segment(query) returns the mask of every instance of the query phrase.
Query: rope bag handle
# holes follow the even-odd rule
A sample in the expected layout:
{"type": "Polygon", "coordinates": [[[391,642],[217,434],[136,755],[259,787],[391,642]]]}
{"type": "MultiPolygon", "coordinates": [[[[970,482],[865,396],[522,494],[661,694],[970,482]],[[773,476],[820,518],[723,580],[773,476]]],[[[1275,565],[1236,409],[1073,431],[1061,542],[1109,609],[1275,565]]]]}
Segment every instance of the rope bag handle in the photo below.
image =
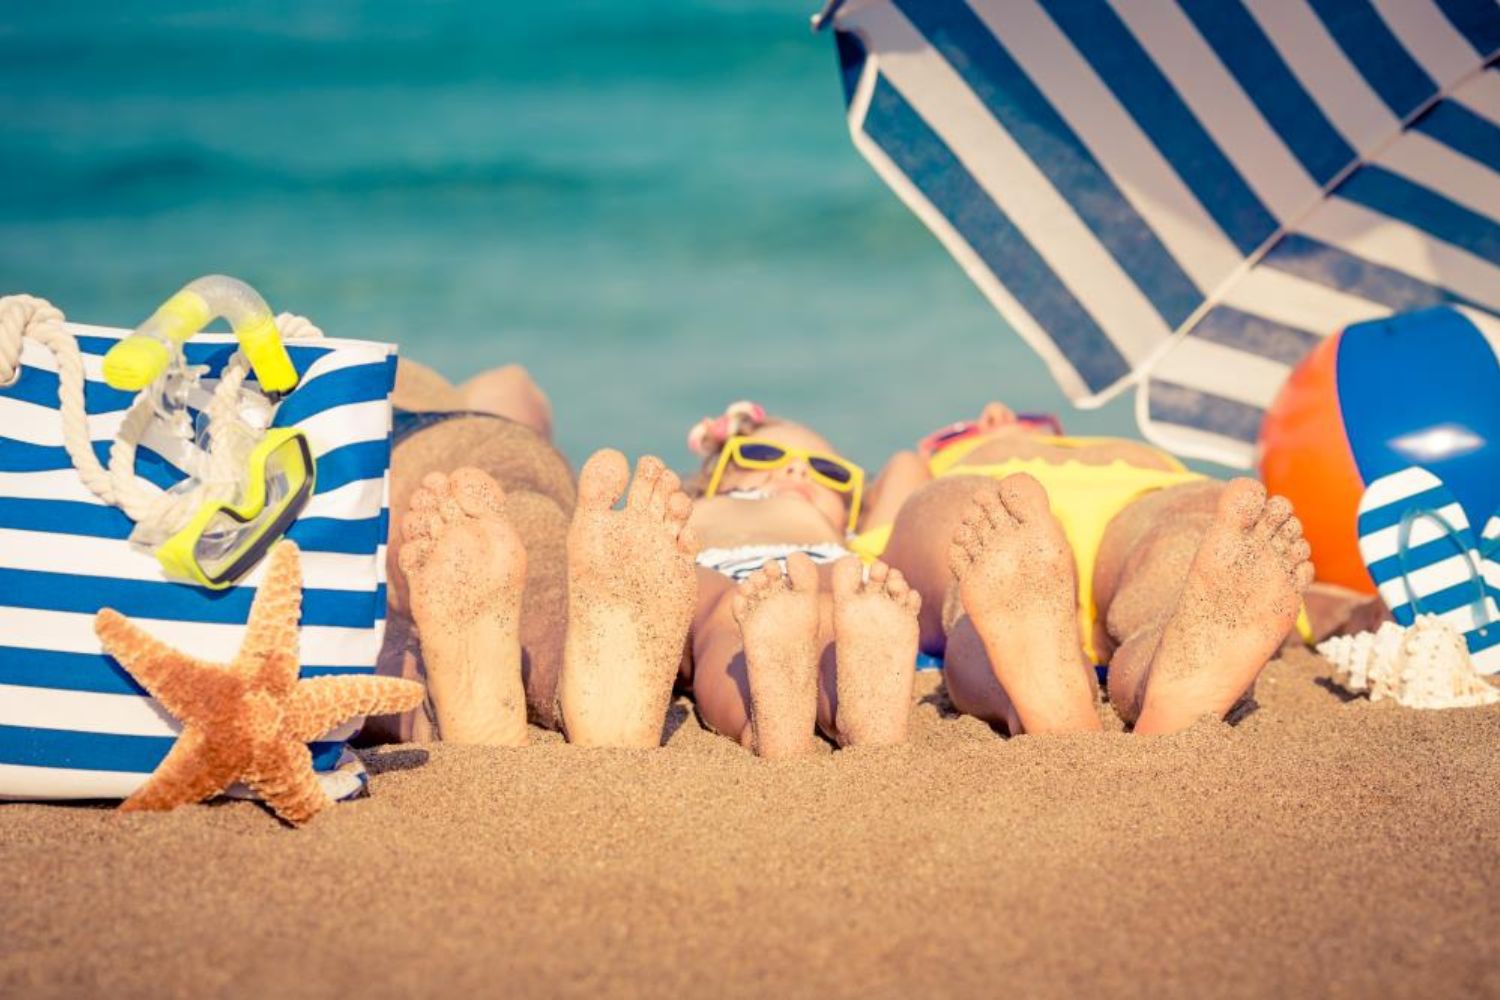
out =
{"type": "MultiPolygon", "coordinates": [[[[107,468],[96,457],[88,430],[82,356],[75,337],[64,328],[64,314],[45,299],[23,294],[0,297],[0,391],[19,380],[22,342],[28,338],[49,349],[57,359],[59,411],[62,421],[64,447],[85,486],[107,504],[117,507],[136,522],[161,516],[168,505],[185,502],[134,475],[134,459],[141,438],[155,416],[150,384],[139,392],[128,409],[111,448],[107,468]]],[[[222,474],[233,459],[229,448],[219,447],[212,430],[215,423],[226,421],[238,411],[240,391],[252,367],[243,350],[236,350],[223,370],[206,411],[211,445],[208,453],[210,478],[222,474]]],[[[284,312],[275,318],[283,339],[308,340],[322,338],[322,331],[304,317],[284,312]]]]}

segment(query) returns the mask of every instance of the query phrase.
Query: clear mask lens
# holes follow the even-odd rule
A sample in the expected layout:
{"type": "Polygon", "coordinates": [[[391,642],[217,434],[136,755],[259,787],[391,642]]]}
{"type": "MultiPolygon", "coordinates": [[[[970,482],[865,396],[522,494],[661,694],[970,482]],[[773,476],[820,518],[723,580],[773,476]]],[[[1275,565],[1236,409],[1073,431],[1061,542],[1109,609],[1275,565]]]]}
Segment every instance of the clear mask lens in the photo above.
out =
{"type": "Polygon", "coordinates": [[[264,472],[265,500],[257,512],[236,512],[228,507],[221,507],[209,520],[194,545],[194,556],[206,576],[215,579],[228,575],[237,575],[233,568],[248,556],[252,565],[264,554],[260,551],[282,535],[285,529],[273,530],[296,513],[292,506],[300,508],[308,493],[309,472],[303,445],[300,439],[292,438],[273,450],[267,457],[264,472]]]}

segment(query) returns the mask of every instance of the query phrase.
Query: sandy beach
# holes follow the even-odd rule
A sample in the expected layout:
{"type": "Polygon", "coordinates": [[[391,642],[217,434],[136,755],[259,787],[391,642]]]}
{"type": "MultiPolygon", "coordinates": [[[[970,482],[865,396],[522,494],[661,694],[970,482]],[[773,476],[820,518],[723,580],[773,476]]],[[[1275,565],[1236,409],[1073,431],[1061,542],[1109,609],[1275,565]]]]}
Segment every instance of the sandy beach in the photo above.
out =
{"type": "Polygon", "coordinates": [[[1259,708],[1234,727],[1206,722],[1180,736],[1145,740],[1123,735],[1002,739],[982,724],[949,714],[934,674],[921,675],[911,746],[771,764],[700,728],[686,701],[676,702],[662,751],[581,751],[540,730],[525,750],[410,745],[367,751],[373,796],[329,810],[302,831],[284,828],[253,803],[223,803],[160,815],[119,815],[99,807],[0,806],[0,993],[6,996],[401,995],[859,995],[1500,995],[1493,941],[1500,918],[1500,708],[1423,713],[1339,697],[1326,686],[1324,661],[1303,652],[1273,663],[1258,685],[1259,708]]]}

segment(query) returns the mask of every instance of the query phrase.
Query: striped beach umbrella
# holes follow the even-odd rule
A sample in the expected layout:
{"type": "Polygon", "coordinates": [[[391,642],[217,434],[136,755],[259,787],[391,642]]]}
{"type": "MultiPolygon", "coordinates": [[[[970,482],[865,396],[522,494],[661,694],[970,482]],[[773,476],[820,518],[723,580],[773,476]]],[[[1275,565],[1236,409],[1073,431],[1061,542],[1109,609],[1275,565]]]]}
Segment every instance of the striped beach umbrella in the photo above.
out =
{"type": "Polygon", "coordinates": [[[1351,323],[1447,302],[1500,313],[1500,10],[1493,0],[847,0],[828,4],[814,26],[832,27],[843,71],[849,124],[856,148],[953,255],[1015,331],[1044,358],[1066,395],[1080,407],[1096,406],[1135,385],[1140,426],[1149,439],[1178,454],[1248,468],[1262,416],[1292,367],[1322,339],[1351,323]]]}

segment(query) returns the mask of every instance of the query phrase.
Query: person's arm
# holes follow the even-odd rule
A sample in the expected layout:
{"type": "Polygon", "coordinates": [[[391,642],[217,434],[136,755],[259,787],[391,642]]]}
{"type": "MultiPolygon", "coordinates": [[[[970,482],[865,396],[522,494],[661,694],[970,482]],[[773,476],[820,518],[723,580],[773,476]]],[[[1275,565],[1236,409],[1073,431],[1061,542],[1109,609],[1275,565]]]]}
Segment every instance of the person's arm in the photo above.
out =
{"type": "Polygon", "coordinates": [[[927,461],[912,451],[901,451],[894,454],[887,462],[868,490],[858,526],[861,531],[894,522],[897,513],[911,495],[932,480],[927,461]]]}

